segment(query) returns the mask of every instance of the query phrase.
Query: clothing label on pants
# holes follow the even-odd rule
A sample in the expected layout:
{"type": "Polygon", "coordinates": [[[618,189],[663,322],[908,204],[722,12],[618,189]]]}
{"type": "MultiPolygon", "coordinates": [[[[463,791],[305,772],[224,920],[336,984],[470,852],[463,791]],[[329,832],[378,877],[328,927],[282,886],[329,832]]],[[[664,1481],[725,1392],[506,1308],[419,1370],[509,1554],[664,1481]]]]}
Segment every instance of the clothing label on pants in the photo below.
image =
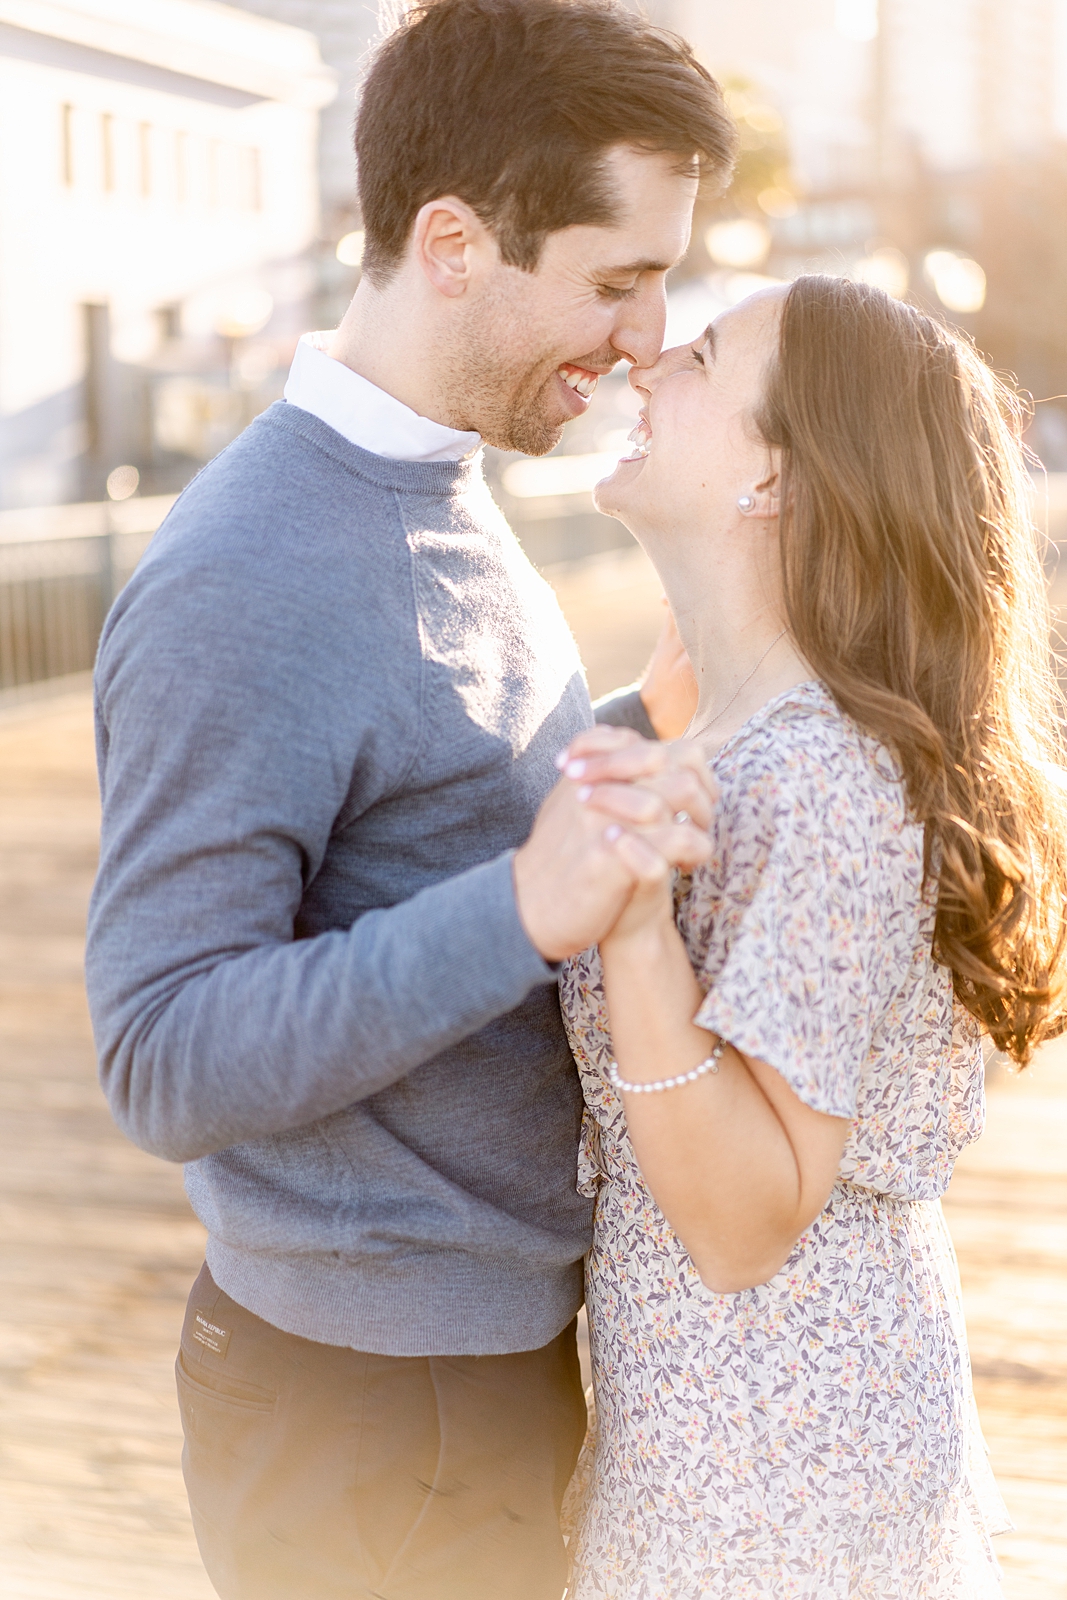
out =
{"type": "Polygon", "coordinates": [[[210,1320],[207,1313],[198,1309],[194,1313],[192,1336],[194,1340],[220,1356],[226,1356],[231,1333],[210,1320]]]}

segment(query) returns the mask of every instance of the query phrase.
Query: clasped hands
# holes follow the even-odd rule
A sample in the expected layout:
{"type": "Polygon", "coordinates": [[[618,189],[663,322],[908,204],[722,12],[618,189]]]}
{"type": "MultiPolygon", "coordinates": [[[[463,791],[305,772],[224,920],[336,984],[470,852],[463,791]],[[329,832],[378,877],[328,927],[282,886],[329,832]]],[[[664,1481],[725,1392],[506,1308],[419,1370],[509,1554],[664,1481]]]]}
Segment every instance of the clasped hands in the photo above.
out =
{"type": "Polygon", "coordinates": [[[692,870],[710,857],[709,829],[718,792],[700,745],[690,740],[654,743],[625,728],[598,726],[581,733],[557,759],[563,777],[540,809],[530,837],[513,858],[518,911],[529,938],[547,962],[557,962],[607,938],[625,936],[672,914],[670,892],[672,868],[692,870]]]}

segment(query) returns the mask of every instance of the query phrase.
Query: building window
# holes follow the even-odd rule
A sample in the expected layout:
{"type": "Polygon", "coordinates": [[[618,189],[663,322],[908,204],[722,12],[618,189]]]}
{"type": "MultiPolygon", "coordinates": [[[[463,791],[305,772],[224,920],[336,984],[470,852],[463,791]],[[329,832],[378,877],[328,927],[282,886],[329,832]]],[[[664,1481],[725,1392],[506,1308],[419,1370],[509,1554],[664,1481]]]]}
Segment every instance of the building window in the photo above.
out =
{"type": "Polygon", "coordinates": [[[218,140],[210,139],[207,146],[207,203],[209,207],[214,208],[218,206],[220,202],[221,186],[220,175],[220,148],[218,140]]]}
{"type": "Polygon", "coordinates": [[[189,197],[189,137],[187,133],[180,131],[175,134],[174,152],[175,156],[175,194],[179,204],[185,204],[189,197]]]}
{"type": "Polygon", "coordinates": [[[61,180],[64,186],[72,187],[74,182],[73,119],[73,106],[64,103],[61,107],[61,131],[60,170],[61,180]]]}
{"type": "Polygon", "coordinates": [[[143,122],[139,125],[139,140],[138,144],[139,160],[139,187],[142,198],[149,198],[152,192],[152,129],[150,124],[143,122]]]}
{"type": "Polygon", "coordinates": [[[161,340],[165,342],[177,339],[181,336],[181,319],[180,304],[172,303],[159,307],[156,312],[161,340]]]}
{"type": "Polygon", "coordinates": [[[115,186],[114,117],[110,114],[104,113],[101,118],[101,169],[102,187],[107,192],[114,192],[115,186]]]}
{"type": "Polygon", "coordinates": [[[263,209],[261,152],[258,148],[250,147],[245,150],[245,170],[246,174],[245,191],[245,202],[249,209],[259,211],[263,209]]]}

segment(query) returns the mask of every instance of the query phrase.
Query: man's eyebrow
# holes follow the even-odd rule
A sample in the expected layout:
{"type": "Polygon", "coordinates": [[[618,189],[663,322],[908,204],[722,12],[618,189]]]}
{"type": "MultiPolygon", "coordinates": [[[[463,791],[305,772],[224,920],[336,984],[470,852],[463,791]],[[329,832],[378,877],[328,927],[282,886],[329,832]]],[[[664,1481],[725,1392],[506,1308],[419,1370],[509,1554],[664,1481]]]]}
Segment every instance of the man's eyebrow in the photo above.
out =
{"type": "Polygon", "coordinates": [[[670,271],[676,263],[649,259],[642,259],[632,262],[602,266],[598,271],[598,276],[631,275],[635,276],[645,272],[651,272],[662,273],[670,271]]]}
{"type": "Polygon", "coordinates": [[[713,359],[715,359],[716,353],[716,336],[713,323],[709,323],[703,333],[701,340],[701,348],[705,345],[710,346],[710,353],[713,359]]]}

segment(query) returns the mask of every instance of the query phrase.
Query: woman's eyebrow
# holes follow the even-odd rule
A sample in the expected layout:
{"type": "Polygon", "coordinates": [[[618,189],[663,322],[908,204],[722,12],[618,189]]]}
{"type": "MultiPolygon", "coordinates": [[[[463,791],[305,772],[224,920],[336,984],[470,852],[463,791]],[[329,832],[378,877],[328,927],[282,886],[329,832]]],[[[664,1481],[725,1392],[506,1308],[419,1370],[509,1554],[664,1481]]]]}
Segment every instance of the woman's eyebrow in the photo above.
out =
{"type": "Polygon", "coordinates": [[[704,332],[702,339],[703,345],[709,346],[712,359],[715,359],[716,353],[716,339],[715,330],[713,324],[709,323],[704,332]]]}

